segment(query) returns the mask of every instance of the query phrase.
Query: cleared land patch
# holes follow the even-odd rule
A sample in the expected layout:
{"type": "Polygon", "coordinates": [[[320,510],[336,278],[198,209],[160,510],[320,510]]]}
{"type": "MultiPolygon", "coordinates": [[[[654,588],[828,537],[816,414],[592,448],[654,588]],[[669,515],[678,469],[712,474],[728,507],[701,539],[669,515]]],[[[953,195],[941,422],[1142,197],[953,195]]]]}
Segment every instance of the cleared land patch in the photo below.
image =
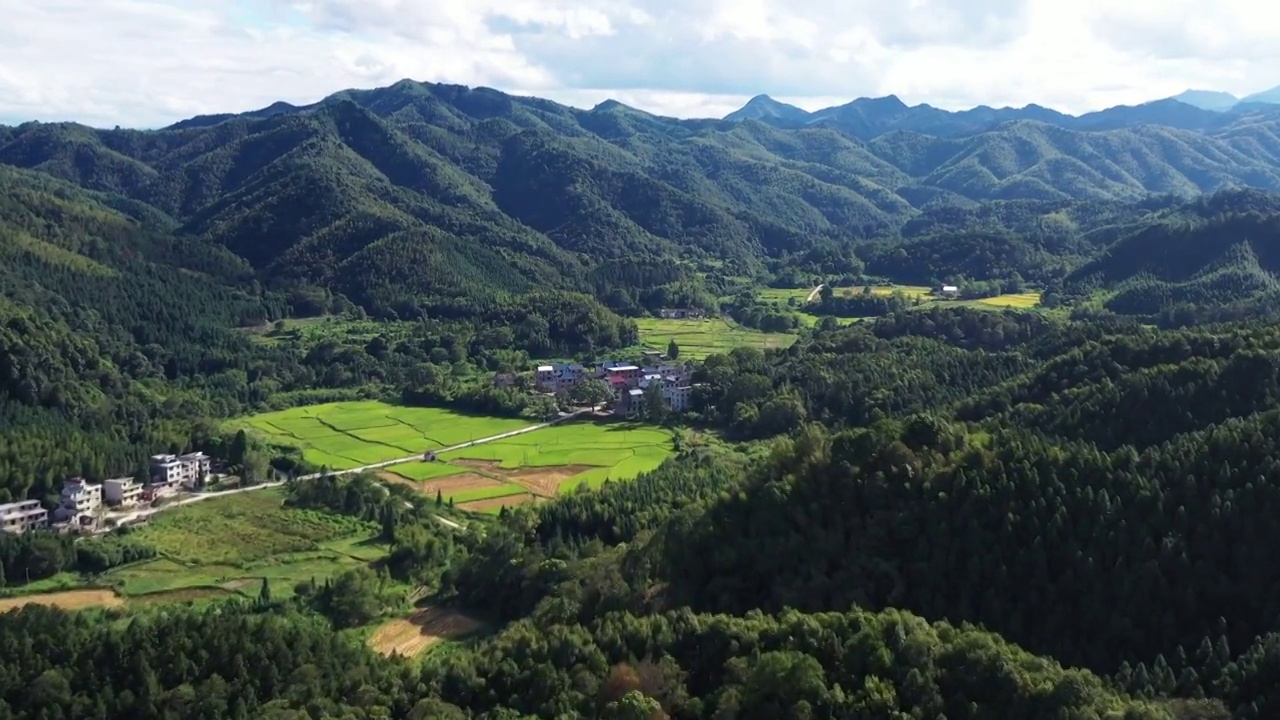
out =
{"type": "Polygon", "coordinates": [[[513,507],[535,503],[541,499],[537,496],[527,493],[522,494],[463,503],[458,505],[460,509],[471,512],[495,512],[504,507],[513,507]]]}
{"type": "Polygon", "coordinates": [[[480,630],[485,626],[481,622],[459,612],[445,608],[429,607],[415,612],[410,617],[387,621],[377,628],[368,642],[375,651],[388,656],[396,655],[407,658],[415,657],[429,647],[441,641],[456,639],[480,630]]]}
{"type": "Polygon", "coordinates": [[[641,345],[650,350],[665,351],[673,338],[679,347],[681,359],[702,359],[711,354],[724,354],[737,347],[776,348],[787,348],[796,341],[797,336],[785,333],[765,333],[733,325],[720,318],[696,319],[675,319],[641,318],[636,321],[640,333],[641,345]]]}
{"type": "Polygon", "coordinates": [[[300,449],[305,460],[312,464],[342,470],[401,458],[527,427],[530,423],[522,419],[469,415],[439,408],[397,406],[377,401],[352,401],[307,406],[256,415],[236,421],[233,425],[249,429],[273,444],[300,449]]]}
{"type": "Polygon", "coordinates": [[[112,590],[107,588],[89,588],[5,598],[0,598],[0,613],[23,607],[28,604],[37,604],[62,608],[68,610],[75,610],[93,607],[116,607],[124,605],[124,600],[112,590]]]}

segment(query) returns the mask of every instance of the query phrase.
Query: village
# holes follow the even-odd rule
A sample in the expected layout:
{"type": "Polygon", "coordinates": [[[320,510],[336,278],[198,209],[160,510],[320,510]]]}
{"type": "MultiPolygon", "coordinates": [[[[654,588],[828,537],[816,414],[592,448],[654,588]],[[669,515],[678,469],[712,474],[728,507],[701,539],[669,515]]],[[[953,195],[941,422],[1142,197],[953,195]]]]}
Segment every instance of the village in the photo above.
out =
{"type": "Polygon", "coordinates": [[[16,534],[38,529],[61,531],[98,532],[112,524],[112,515],[138,508],[156,505],[183,492],[200,490],[212,475],[212,459],[201,451],[182,455],[160,454],[150,457],[148,482],[143,483],[132,477],[107,479],[98,485],[79,477],[68,478],[63,483],[57,507],[51,511],[45,508],[39,499],[31,499],[0,505],[0,531],[16,534]]]}
{"type": "Polygon", "coordinates": [[[593,367],[574,362],[539,365],[531,376],[514,373],[497,373],[493,379],[495,385],[501,387],[517,387],[532,380],[532,390],[551,395],[571,394],[581,384],[591,380],[599,381],[608,389],[609,397],[593,398],[592,404],[607,404],[615,416],[622,418],[634,418],[642,412],[646,392],[658,392],[664,407],[672,413],[684,413],[690,408],[693,388],[693,365],[670,360],[658,351],[645,351],[637,361],[604,361],[593,367]]]}

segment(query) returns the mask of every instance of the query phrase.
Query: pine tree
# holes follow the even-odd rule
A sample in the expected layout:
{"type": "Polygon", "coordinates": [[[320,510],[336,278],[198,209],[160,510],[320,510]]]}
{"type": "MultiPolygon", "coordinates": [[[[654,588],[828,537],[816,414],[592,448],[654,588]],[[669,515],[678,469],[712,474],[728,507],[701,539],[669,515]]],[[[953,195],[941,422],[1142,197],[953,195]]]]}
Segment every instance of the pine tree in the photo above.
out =
{"type": "Polygon", "coordinates": [[[680,353],[680,349],[673,337],[669,343],[667,351],[667,356],[670,360],[674,360],[678,359],[680,353]]]}
{"type": "Polygon", "coordinates": [[[271,594],[269,580],[264,577],[262,583],[258,599],[259,604],[265,606],[270,604],[271,600],[271,594]]]}
{"type": "Polygon", "coordinates": [[[437,508],[442,507],[444,503],[441,489],[437,489],[437,495],[435,503],[437,508]]]}

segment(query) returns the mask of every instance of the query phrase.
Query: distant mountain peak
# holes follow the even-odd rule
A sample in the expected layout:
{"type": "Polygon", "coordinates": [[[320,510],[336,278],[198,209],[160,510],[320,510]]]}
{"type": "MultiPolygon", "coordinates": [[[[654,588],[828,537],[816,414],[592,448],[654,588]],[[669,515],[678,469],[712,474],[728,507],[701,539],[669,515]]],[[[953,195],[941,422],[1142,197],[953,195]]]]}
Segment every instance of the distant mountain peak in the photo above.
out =
{"type": "Polygon", "coordinates": [[[1264,91],[1252,94],[1245,97],[1240,100],[1240,104],[1280,104],[1280,86],[1264,91]]]}
{"type": "Polygon", "coordinates": [[[626,110],[631,108],[623,103],[614,99],[607,99],[594,106],[591,110],[593,112],[605,112],[618,109],[626,110]]]}
{"type": "Polygon", "coordinates": [[[750,99],[742,108],[728,115],[723,119],[731,121],[739,121],[749,119],[769,119],[786,122],[794,122],[803,123],[809,119],[810,113],[798,107],[778,101],[766,94],[758,94],[750,99]]]}
{"type": "Polygon", "coordinates": [[[1221,112],[1226,112],[1239,103],[1239,99],[1230,93],[1206,90],[1189,89],[1166,100],[1179,102],[1206,110],[1221,112]]]}

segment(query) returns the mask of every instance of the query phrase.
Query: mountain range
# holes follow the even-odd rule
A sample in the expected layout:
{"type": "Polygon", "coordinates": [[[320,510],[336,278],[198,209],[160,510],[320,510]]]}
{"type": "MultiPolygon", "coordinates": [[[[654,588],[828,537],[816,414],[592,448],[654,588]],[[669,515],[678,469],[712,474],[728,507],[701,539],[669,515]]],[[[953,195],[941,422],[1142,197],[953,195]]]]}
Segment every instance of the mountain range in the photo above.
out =
{"type": "Polygon", "coordinates": [[[754,97],[741,108],[725,116],[724,120],[736,122],[752,119],[783,128],[829,127],[867,141],[889,132],[903,130],[945,137],[961,137],[997,129],[1007,123],[1019,121],[1039,122],[1066,129],[1082,131],[1114,130],[1152,124],[1187,130],[1211,131],[1227,127],[1248,117],[1271,115],[1280,109],[1280,87],[1240,99],[1228,93],[1190,90],[1176,96],[1132,106],[1119,106],[1075,116],[1034,104],[1018,108],[981,106],[961,111],[948,111],[925,104],[910,106],[894,95],[876,98],[860,98],[845,104],[810,112],[762,94],[754,97]]]}
{"type": "Polygon", "coordinates": [[[438,306],[458,298],[501,297],[541,289],[590,290],[603,298],[626,277],[624,293],[645,290],[654,302],[669,301],[709,278],[759,278],[781,265],[848,269],[847,255],[863,240],[894,238],[922,214],[995,202],[1134,203],[1156,195],[1190,196],[1241,186],[1280,191],[1280,109],[1258,105],[1221,114],[1171,100],[1072,118],[1041,107],[952,113],[888,98],[861,100],[834,109],[821,121],[800,123],[805,111],[760,97],[727,120],[681,120],[656,116],[613,101],[585,110],[492,90],[405,80],[383,89],[345,91],[303,108],[281,102],[250,113],[196,117],[159,130],[97,129],[69,123],[33,123],[0,128],[0,163],[77,185],[129,210],[139,224],[229,251],[269,282],[336,292],[378,314],[414,313],[426,297],[438,306]]]}

